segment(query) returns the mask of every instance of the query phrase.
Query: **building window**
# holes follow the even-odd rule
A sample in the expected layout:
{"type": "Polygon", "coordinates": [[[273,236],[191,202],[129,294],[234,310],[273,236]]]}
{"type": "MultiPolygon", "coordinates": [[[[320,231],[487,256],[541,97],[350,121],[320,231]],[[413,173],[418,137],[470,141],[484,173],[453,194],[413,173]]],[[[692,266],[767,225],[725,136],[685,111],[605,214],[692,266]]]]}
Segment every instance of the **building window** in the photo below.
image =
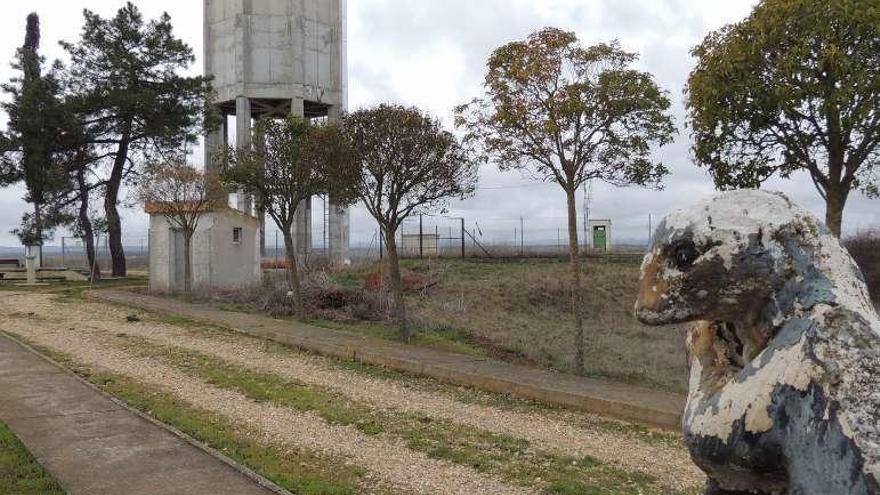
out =
{"type": "Polygon", "coordinates": [[[233,243],[236,244],[241,244],[242,240],[242,228],[238,227],[234,228],[233,229],[233,243]]]}

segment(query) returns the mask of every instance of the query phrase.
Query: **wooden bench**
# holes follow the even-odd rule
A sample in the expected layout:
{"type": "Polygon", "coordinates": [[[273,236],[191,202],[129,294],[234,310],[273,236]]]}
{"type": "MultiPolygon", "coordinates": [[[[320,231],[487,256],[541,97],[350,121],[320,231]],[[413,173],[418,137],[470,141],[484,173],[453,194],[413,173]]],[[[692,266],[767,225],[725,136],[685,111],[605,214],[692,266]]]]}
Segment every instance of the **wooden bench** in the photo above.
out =
{"type": "Polygon", "coordinates": [[[17,269],[23,268],[22,267],[20,260],[16,258],[7,258],[3,259],[0,259],[0,270],[17,269]]]}

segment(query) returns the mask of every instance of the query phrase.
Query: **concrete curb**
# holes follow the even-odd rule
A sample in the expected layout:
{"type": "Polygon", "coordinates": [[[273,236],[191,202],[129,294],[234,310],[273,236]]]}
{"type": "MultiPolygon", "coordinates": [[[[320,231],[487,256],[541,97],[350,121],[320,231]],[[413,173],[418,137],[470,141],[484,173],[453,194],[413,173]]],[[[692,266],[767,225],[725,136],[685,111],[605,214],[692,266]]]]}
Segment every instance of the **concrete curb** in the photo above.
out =
{"type": "Polygon", "coordinates": [[[34,355],[50,364],[120,407],[124,410],[173,435],[188,444],[202,451],[226,465],[263,488],[279,495],[295,495],[265,477],[242,465],[218,451],[183,432],[167,424],[163,423],[140,411],[133,408],[123,401],[109,394],[87,380],[78,375],[60,363],[43,354],[29,344],[0,329],[0,336],[12,341],[34,355]]]}
{"type": "Polygon", "coordinates": [[[96,300],[169,316],[185,317],[206,324],[269,340],[317,354],[426,376],[457,385],[462,385],[566,407],[623,420],[640,423],[670,431],[679,431],[685,396],[618,383],[553,373],[470,356],[408,346],[347,332],[313,327],[302,323],[277,320],[260,316],[235,313],[138,294],[108,289],[88,291],[84,295],[96,300]]]}

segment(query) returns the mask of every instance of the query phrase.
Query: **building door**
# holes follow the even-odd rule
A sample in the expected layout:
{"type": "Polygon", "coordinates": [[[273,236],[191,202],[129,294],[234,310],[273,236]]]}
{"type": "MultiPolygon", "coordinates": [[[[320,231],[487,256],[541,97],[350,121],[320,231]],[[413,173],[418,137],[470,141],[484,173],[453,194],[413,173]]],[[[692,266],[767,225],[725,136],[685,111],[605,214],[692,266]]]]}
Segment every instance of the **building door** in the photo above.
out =
{"type": "Polygon", "coordinates": [[[593,249],[605,251],[607,249],[607,245],[606,226],[594,226],[593,249]]]}
{"type": "Polygon", "coordinates": [[[172,248],[173,254],[173,287],[174,291],[178,292],[183,290],[185,286],[185,242],[183,232],[178,229],[171,229],[172,248]]]}

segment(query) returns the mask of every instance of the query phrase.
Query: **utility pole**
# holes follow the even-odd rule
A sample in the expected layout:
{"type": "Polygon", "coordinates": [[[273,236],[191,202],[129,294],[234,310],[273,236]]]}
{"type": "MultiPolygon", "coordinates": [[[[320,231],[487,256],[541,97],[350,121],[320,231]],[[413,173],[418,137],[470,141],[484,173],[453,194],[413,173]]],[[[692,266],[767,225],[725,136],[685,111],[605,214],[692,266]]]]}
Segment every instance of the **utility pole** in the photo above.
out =
{"type": "Polygon", "coordinates": [[[424,238],[423,227],[423,214],[419,214],[419,258],[422,259],[424,258],[424,247],[423,242],[424,238]]]}
{"type": "Polygon", "coordinates": [[[466,250],[465,227],[465,220],[466,219],[462,218],[460,219],[461,225],[461,252],[462,258],[463,260],[466,256],[466,250]]]}
{"type": "Polygon", "coordinates": [[[520,257],[524,257],[524,220],[522,216],[520,218],[520,257]]]}
{"type": "Polygon", "coordinates": [[[591,210],[591,205],[593,197],[593,188],[592,181],[584,182],[584,218],[583,220],[584,244],[585,249],[591,246],[589,235],[589,226],[591,210]]]}

